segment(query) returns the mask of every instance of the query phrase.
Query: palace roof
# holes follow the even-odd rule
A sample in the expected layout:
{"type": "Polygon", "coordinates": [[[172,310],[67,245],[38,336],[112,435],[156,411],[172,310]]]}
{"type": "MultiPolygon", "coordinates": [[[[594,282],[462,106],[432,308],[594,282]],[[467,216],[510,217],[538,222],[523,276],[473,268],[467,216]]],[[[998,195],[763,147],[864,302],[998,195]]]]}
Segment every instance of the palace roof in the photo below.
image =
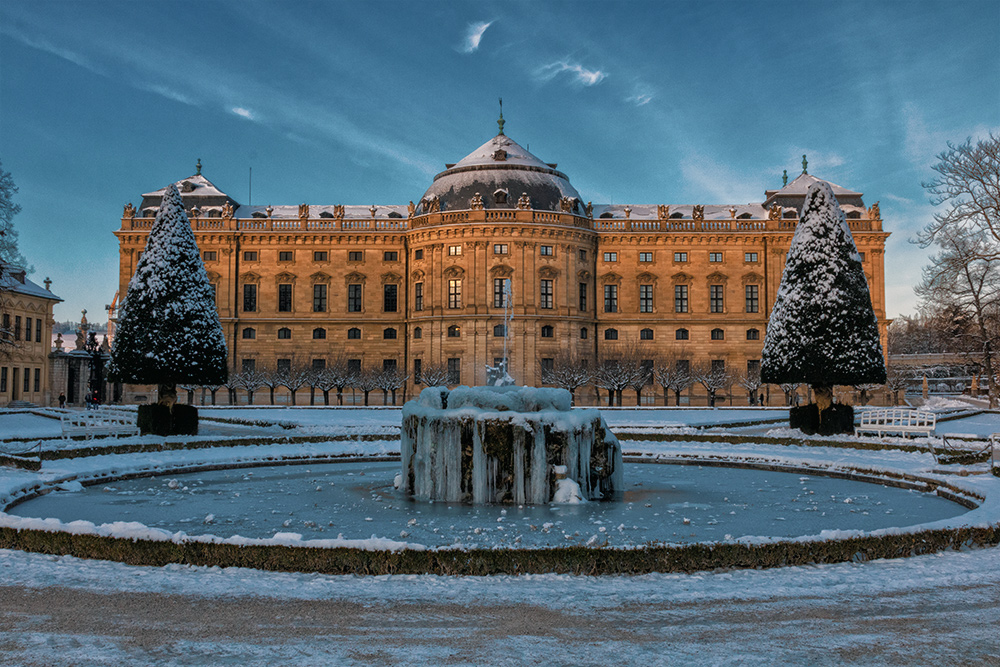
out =
{"type": "Polygon", "coordinates": [[[4,291],[61,302],[63,300],[44,287],[27,278],[26,271],[22,268],[9,264],[0,262],[0,292],[4,291]]]}

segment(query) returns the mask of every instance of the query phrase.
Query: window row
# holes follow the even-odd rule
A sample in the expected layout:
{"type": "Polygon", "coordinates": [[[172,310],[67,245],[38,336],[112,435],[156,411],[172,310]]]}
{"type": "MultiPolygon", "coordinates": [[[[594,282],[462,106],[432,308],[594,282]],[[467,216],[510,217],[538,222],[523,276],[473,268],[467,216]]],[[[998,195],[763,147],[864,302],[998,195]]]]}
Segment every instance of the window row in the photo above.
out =
{"type": "MultiPolygon", "coordinates": [[[[347,251],[347,262],[364,262],[366,250],[347,251]]],[[[242,252],[242,259],[246,262],[255,262],[260,261],[260,251],[252,250],[242,252]]],[[[277,258],[279,262],[294,262],[296,251],[278,251],[277,258]]],[[[314,262],[330,262],[330,251],[313,251],[312,258],[314,262]]],[[[383,251],[383,262],[399,262],[399,251],[383,251]]],[[[203,251],[202,256],[204,261],[218,261],[218,251],[203,251]]]]}
{"type": "MultiPolygon", "coordinates": [[[[685,341],[690,339],[690,333],[688,329],[684,328],[679,328],[675,330],[675,340],[681,340],[685,341]]],[[[604,331],[604,340],[619,340],[619,331],[614,328],[606,328],[604,331]]],[[[755,341],[760,340],[760,330],[756,328],[750,328],[746,330],[746,340],[751,341],[755,341]]],[[[713,328],[710,333],[710,340],[725,340],[725,330],[721,328],[713,328]]],[[[645,328],[640,331],[640,340],[654,340],[654,331],[650,328],[645,328]]],[[[581,338],[586,338],[586,329],[581,329],[581,338]]]]}
{"type": "MultiPolygon", "coordinates": [[[[327,284],[313,284],[312,289],[312,312],[326,312],[329,306],[328,301],[329,288],[327,284]]],[[[278,312],[293,312],[293,284],[278,284],[277,289],[277,298],[278,312]]],[[[399,286],[395,284],[383,285],[383,312],[397,312],[399,307],[398,298],[399,286]]],[[[243,312],[258,312],[258,284],[243,284],[243,312]]],[[[362,312],[362,284],[349,284],[347,294],[347,312],[362,312]]]]}
{"type": "MultiPolygon", "coordinates": [[[[725,261],[724,253],[720,251],[709,251],[707,260],[711,263],[721,263],[725,261]]],[[[639,263],[653,263],[655,255],[654,251],[639,251],[639,263]]],[[[685,263],[689,261],[689,253],[685,251],[677,251],[673,253],[673,261],[676,263],[685,263]]],[[[759,252],[744,252],[744,263],[759,263],[759,252]]],[[[618,252],[614,251],[608,251],[603,253],[603,261],[609,263],[613,263],[618,261],[618,252]]]]}
{"type": "Polygon", "coordinates": [[[22,316],[13,316],[13,327],[10,313],[4,313],[2,317],[2,328],[4,332],[10,332],[5,335],[12,335],[14,341],[21,341],[23,332],[23,340],[30,343],[34,337],[34,342],[39,343],[42,341],[43,328],[43,320],[39,318],[23,317],[24,325],[22,330],[22,316]]]}
{"type": "Polygon", "coordinates": [[[0,367],[0,393],[5,393],[9,390],[13,391],[17,389],[19,384],[21,391],[27,393],[41,391],[41,368],[32,368],[5,367],[0,367]]]}
{"type": "MultiPolygon", "coordinates": [[[[242,339],[247,340],[253,340],[257,339],[257,329],[249,326],[242,329],[242,339]]],[[[312,340],[323,340],[327,339],[327,329],[320,327],[312,329],[312,340]]],[[[287,327],[282,327],[277,330],[277,338],[280,340],[292,339],[292,330],[287,327]]],[[[397,339],[398,333],[396,328],[388,327],[383,330],[383,339],[388,340],[392,340],[397,339]]],[[[347,339],[361,339],[361,329],[357,327],[352,327],[347,330],[347,339]]],[[[421,335],[419,326],[415,330],[415,337],[420,339],[421,335]]]]}
{"type": "MultiPolygon", "coordinates": [[[[725,285],[709,285],[709,312],[714,313],[725,313],[725,285]]],[[[690,312],[689,291],[689,285],[674,285],[674,313],[685,313],[690,312]]],[[[746,285],[744,289],[745,298],[744,309],[745,313],[758,313],[760,306],[759,285],[746,285]]],[[[653,285],[639,285],[639,313],[654,313],[654,304],[653,285]]],[[[619,312],[618,285],[604,285],[604,312],[611,313],[619,312]]],[[[580,283],[581,299],[580,309],[585,310],[586,303],[585,296],[586,283],[580,283]]]]}

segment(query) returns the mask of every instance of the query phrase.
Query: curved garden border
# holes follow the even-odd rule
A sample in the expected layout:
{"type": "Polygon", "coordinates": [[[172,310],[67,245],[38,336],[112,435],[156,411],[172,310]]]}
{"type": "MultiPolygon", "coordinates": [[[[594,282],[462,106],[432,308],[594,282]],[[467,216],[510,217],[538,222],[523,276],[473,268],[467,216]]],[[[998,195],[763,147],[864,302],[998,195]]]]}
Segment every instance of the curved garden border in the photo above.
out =
{"type": "MultiPolygon", "coordinates": [[[[421,549],[400,547],[378,550],[349,547],[324,547],[277,544],[232,544],[219,538],[139,539],[33,528],[0,527],[0,547],[50,554],[117,561],[134,565],[159,566],[177,564],[339,574],[410,574],[477,575],[556,573],[586,575],[643,574],[657,572],[690,572],[723,568],[762,568],[904,557],[975,546],[982,547],[1000,545],[1000,522],[984,526],[947,528],[907,532],[905,526],[900,532],[825,540],[777,539],[758,542],[701,543],[685,545],[651,545],[635,548],[587,547],[583,546],[513,549],[421,549]]],[[[689,456],[659,457],[653,456],[627,457],[638,462],[742,467],[840,477],[931,491],[968,507],[976,507],[984,498],[943,481],[900,472],[889,472],[858,467],[836,470],[801,464],[754,462],[693,454],[689,456]]],[[[79,481],[90,485],[121,479],[212,469],[258,467],[268,465],[367,460],[391,460],[398,457],[327,454],[293,458],[189,464],[123,474],[96,475],[79,481]]],[[[71,476],[23,486],[10,497],[4,509],[76,478],[71,476]]],[[[197,448],[252,444],[243,439],[234,443],[196,442],[197,448]]],[[[253,444],[271,444],[271,439],[260,439],[253,444]]],[[[285,442],[298,439],[276,438],[285,442]]]]}

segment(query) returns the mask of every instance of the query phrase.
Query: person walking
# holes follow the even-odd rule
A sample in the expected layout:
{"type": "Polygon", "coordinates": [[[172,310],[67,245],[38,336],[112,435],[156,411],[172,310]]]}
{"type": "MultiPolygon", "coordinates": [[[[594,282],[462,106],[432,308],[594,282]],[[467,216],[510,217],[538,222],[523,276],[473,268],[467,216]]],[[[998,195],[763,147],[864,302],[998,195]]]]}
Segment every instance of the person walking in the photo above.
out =
{"type": "Polygon", "coordinates": [[[88,392],[85,396],[85,409],[89,411],[92,407],[92,396],[90,392],[88,392]]]}
{"type": "Polygon", "coordinates": [[[60,409],[65,408],[66,401],[66,397],[64,392],[61,392],[58,398],[59,406],[60,409]]]}

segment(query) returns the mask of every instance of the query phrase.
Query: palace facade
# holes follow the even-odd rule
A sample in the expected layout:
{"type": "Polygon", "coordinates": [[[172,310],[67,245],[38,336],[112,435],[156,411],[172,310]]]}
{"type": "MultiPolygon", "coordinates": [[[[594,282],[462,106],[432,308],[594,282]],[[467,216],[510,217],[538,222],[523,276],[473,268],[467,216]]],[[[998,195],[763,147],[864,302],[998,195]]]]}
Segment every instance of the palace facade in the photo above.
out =
{"type": "Polygon", "coordinates": [[[0,336],[3,340],[0,346],[0,405],[16,407],[20,405],[50,405],[56,401],[52,389],[52,365],[50,357],[54,304],[63,301],[49,290],[51,281],[46,278],[44,288],[27,278],[26,270],[0,262],[0,336]]]}
{"type": "MultiPolygon", "coordinates": [[[[806,171],[777,189],[765,191],[762,202],[730,205],[689,204],[607,205],[586,202],[555,164],[545,163],[504,134],[502,119],[499,134],[437,175],[417,203],[369,206],[300,204],[288,206],[243,206],[198,172],[178,182],[216,297],[233,367],[320,366],[343,354],[355,368],[397,368],[409,376],[406,391],[412,394],[423,369],[446,367],[452,384],[483,384],[487,366],[502,357],[504,342],[504,280],[511,280],[510,372],[519,384],[540,385],[542,367],[567,362],[592,365],[626,346],[648,364],[667,359],[752,371],[758,365],[766,326],[807,189],[817,179],[806,171]]],[[[884,252],[886,237],[877,203],[867,208],[862,193],[832,185],[859,248],[885,347],[884,252]]],[[[120,231],[120,295],[124,297],[165,189],[144,194],[138,208],[126,204],[120,231]]],[[[705,391],[697,386],[687,392],[697,400],[705,391]]]]}

